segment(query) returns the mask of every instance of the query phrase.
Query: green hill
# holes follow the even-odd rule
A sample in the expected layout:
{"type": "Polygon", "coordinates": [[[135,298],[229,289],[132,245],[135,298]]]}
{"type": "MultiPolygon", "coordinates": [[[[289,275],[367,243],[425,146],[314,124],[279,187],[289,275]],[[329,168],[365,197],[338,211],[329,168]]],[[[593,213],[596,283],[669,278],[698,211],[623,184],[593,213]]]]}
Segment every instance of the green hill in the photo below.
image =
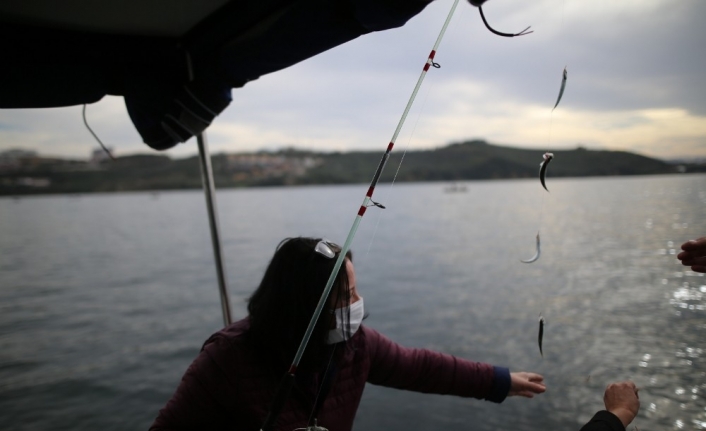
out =
{"type": "MultiPolygon", "coordinates": [[[[407,152],[397,177],[397,181],[447,181],[477,179],[523,178],[537,176],[544,151],[514,148],[491,145],[483,141],[470,141],[454,144],[433,150],[407,152]]],[[[580,148],[573,150],[552,150],[555,158],[549,168],[549,175],[555,177],[568,177],[622,175],[644,175],[676,173],[677,167],[662,161],[631,153],[616,151],[593,151],[580,148]]],[[[314,183],[327,182],[332,183],[365,182],[370,181],[374,169],[381,157],[381,153],[365,152],[337,153],[324,156],[324,163],[314,169],[309,170],[306,175],[298,179],[297,183],[314,183]]],[[[382,177],[382,181],[390,181],[399,163],[400,154],[393,156],[388,163],[390,167],[382,177]]]]}
{"type": "MultiPolygon", "coordinates": [[[[110,191],[183,189],[201,188],[201,176],[197,157],[174,159],[161,155],[134,155],[94,164],[72,160],[46,159],[37,156],[11,161],[4,160],[0,165],[0,195],[47,193],[105,192],[110,191]]],[[[381,151],[324,153],[286,149],[281,151],[213,155],[212,163],[216,185],[220,188],[277,185],[369,183],[382,156],[381,151]]],[[[422,181],[448,181],[536,177],[544,150],[523,149],[491,145],[484,141],[474,140],[430,150],[407,151],[397,176],[397,181],[405,182],[422,181]]],[[[594,151],[580,148],[572,150],[551,150],[555,157],[548,169],[548,177],[566,177],[667,174],[681,172],[705,172],[705,165],[675,165],[633,153],[618,151],[594,151]]],[[[380,181],[390,181],[397,170],[402,152],[393,152],[380,181]]]]}

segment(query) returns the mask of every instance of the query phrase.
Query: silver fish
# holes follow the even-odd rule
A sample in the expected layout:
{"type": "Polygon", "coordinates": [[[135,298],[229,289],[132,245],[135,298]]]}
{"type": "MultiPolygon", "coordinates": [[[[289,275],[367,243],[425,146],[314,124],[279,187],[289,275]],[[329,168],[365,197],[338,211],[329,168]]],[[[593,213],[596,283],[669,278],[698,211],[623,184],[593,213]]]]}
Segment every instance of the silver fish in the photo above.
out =
{"type": "Polygon", "coordinates": [[[567,73],[566,66],[563,71],[563,74],[562,81],[559,94],[556,102],[554,107],[552,111],[557,107],[563,95],[565,88],[567,80],[567,73]]]}
{"type": "Polygon", "coordinates": [[[549,163],[553,158],[554,157],[553,153],[546,152],[543,156],[543,160],[541,164],[540,165],[540,171],[539,173],[540,181],[543,187],[548,191],[548,190],[545,184],[545,178],[547,167],[549,163]]]}
{"type": "Polygon", "coordinates": [[[538,342],[540,353],[543,359],[542,343],[544,328],[544,320],[540,312],[539,324],[538,341],[538,342]]]}
{"type": "Polygon", "coordinates": [[[539,231],[536,237],[536,254],[531,258],[527,260],[521,260],[522,263],[530,263],[534,262],[539,259],[540,255],[540,240],[539,231]]]}

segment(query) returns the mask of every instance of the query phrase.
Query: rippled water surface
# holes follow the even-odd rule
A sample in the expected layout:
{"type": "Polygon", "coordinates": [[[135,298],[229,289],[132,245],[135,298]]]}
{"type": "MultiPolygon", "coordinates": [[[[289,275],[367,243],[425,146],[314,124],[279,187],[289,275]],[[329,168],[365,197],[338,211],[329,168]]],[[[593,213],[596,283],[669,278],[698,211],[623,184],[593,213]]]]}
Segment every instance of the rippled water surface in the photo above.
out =
{"type": "MultiPolygon", "coordinates": [[[[675,258],[681,242],[706,234],[706,175],[548,180],[549,194],[535,180],[468,182],[465,192],[446,193],[442,183],[379,185],[375,198],[388,208],[368,210],[353,246],[359,287],[370,315],[366,323],[405,345],[431,348],[475,360],[544,374],[549,392],[534,399],[509,399],[501,405],[452,397],[426,395],[368,386],[356,420],[356,430],[511,430],[576,429],[601,407],[603,390],[608,382],[630,378],[639,385],[642,408],[635,423],[641,430],[706,429],[706,277],[684,269],[675,258]],[[540,312],[545,318],[544,359],[537,349],[537,322],[540,312]],[[531,265],[519,263],[534,254],[535,235],[540,230],[543,256],[531,265]]],[[[0,425],[10,430],[146,430],[206,338],[222,325],[204,198],[201,192],[164,192],[0,199],[0,425]]],[[[286,236],[312,235],[343,242],[368,186],[351,186],[220,190],[218,200],[229,285],[236,319],[245,316],[245,300],[256,285],[277,243],[286,236]]]]}

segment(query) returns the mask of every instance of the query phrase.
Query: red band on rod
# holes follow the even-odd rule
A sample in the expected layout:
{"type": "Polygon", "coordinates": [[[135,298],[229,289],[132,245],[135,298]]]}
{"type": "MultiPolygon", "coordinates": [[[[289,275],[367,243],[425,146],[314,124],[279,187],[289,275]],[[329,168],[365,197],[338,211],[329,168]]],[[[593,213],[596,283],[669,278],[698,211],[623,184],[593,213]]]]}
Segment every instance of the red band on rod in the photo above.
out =
{"type": "Polygon", "coordinates": [[[436,52],[434,51],[436,50],[432,50],[425,65],[423,70],[425,71],[425,72],[429,70],[430,66],[433,62],[434,57],[436,52]]]}
{"type": "Polygon", "coordinates": [[[294,375],[296,373],[297,367],[293,364],[291,364],[288,373],[294,375]]]}
{"type": "Polygon", "coordinates": [[[361,206],[358,213],[358,216],[363,216],[367,208],[365,206],[361,206]]]}
{"type": "Polygon", "coordinates": [[[374,186],[371,186],[368,190],[366,195],[368,198],[372,197],[374,190],[374,186]]]}
{"type": "Polygon", "coordinates": [[[394,145],[394,142],[390,142],[388,145],[387,150],[385,151],[389,152],[391,151],[394,145]]]}

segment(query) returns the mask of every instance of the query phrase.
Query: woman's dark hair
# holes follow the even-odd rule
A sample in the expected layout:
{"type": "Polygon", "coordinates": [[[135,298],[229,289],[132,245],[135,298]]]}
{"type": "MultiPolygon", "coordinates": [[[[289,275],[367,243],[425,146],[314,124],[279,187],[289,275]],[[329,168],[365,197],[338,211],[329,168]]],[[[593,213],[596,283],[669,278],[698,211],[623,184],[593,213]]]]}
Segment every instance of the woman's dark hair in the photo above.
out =
{"type": "MultiPolygon", "coordinates": [[[[268,354],[279,360],[292,361],[297,350],[334,267],[341,248],[333,243],[326,243],[335,254],[335,257],[328,257],[314,250],[321,239],[298,237],[285,239],[279,244],[258,288],[249,299],[248,308],[250,323],[248,336],[261,352],[268,354]]],[[[328,351],[325,343],[328,332],[336,318],[326,306],[320,315],[300,365],[316,365],[324,359],[323,355],[328,351]]],[[[349,283],[345,263],[339,270],[326,303],[332,296],[337,303],[340,294],[345,299],[344,303],[348,303],[350,296],[349,283]]],[[[352,259],[349,251],[346,256],[352,259]]]]}

